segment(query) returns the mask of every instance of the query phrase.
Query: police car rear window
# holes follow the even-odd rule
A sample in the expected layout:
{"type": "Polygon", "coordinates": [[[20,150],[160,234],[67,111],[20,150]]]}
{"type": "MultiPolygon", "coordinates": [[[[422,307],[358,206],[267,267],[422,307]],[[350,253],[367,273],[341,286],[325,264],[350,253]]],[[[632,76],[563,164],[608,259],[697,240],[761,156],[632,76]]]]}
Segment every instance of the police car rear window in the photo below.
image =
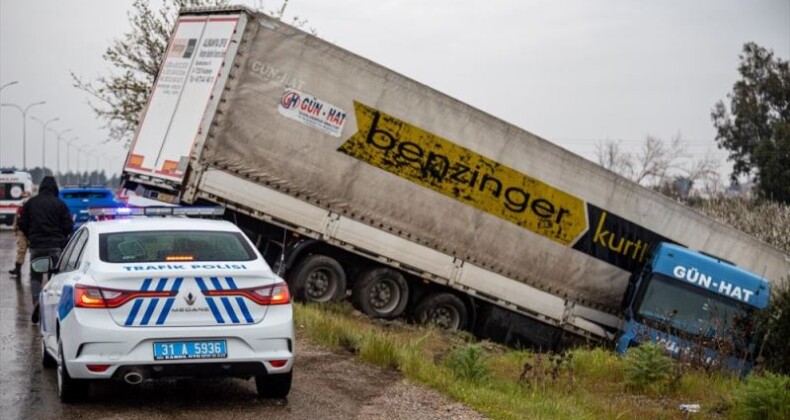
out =
{"type": "Polygon", "coordinates": [[[80,191],[78,192],[66,192],[62,193],[63,199],[100,199],[107,198],[112,195],[109,193],[98,191],[80,191]]]}
{"type": "Polygon", "coordinates": [[[218,261],[249,261],[256,258],[255,254],[244,239],[241,233],[235,232],[203,231],[145,231],[141,232],[122,232],[99,234],[100,258],[103,262],[116,263],[157,262],[218,261]]]}

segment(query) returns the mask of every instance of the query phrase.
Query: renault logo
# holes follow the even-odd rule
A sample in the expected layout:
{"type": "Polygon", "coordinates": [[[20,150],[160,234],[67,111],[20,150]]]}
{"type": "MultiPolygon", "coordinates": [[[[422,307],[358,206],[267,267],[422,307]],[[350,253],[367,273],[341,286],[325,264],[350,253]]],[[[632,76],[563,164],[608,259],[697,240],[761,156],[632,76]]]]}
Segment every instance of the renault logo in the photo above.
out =
{"type": "Polygon", "coordinates": [[[190,292],[189,292],[187,296],[185,298],[187,304],[191,306],[192,305],[196,302],[196,299],[194,295],[190,292]]]}

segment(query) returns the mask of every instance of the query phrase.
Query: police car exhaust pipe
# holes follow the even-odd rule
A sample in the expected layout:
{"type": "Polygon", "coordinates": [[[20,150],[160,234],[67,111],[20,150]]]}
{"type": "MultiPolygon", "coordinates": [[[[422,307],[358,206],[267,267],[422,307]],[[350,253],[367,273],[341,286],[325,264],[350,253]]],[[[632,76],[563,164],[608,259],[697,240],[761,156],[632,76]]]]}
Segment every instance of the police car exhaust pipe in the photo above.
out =
{"type": "Polygon", "coordinates": [[[139,369],[132,369],[123,376],[124,381],[128,384],[133,385],[137,385],[141,383],[145,379],[144,372],[139,369]]]}

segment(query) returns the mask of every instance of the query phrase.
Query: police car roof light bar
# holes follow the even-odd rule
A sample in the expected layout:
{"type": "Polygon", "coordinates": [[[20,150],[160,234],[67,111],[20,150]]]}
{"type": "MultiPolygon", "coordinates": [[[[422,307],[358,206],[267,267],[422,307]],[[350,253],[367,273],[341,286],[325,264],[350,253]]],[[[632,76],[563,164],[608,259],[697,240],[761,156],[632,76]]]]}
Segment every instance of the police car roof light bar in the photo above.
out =
{"type": "Polygon", "coordinates": [[[225,208],[217,206],[186,207],[172,206],[170,207],[96,207],[87,209],[89,216],[101,218],[108,217],[139,216],[157,217],[172,216],[183,216],[220,217],[224,214],[225,208]]]}

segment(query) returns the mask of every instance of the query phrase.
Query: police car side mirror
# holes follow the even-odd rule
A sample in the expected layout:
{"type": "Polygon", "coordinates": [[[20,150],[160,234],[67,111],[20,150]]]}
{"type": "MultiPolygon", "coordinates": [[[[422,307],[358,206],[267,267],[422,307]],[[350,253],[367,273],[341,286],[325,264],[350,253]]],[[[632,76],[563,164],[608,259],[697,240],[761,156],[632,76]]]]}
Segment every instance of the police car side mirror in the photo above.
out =
{"type": "Polygon", "coordinates": [[[52,266],[52,259],[48,256],[44,257],[40,257],[35,259],[31,262],[31,268],[33,272],[40,273],[48,273],[52,266]]]}

